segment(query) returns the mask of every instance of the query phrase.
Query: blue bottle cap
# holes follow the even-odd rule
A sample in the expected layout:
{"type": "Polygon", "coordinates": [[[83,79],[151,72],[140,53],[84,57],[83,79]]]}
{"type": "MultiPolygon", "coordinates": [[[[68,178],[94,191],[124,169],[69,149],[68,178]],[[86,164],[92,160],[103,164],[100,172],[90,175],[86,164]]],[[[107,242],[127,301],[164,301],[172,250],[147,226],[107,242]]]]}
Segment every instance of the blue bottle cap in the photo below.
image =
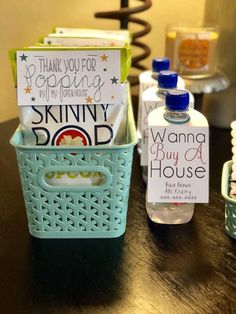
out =
{"type": "Polygon", "coordinates": [[[184,111],[188,109],[189,103],[189,94],[187,91],[181,90],[174,90],[172,91],[168,91],[165,102],[168,109],[172,111],[184,111]]]}
{"type": "Polygon", "coordinates": [[[178,75],[176,72],[172,71],[160,71],[158,75],[158,83],[159,87],[164,88],[176,88],[177,85],[178,75]]]}
{"type": "Polygon", "coordinates": [[[169,67],[170,63],[169,58],[154,58],[152,62],[152,71],[155,72],[159,73],[161,71],[165,70],[169,70],[169,67]]]}

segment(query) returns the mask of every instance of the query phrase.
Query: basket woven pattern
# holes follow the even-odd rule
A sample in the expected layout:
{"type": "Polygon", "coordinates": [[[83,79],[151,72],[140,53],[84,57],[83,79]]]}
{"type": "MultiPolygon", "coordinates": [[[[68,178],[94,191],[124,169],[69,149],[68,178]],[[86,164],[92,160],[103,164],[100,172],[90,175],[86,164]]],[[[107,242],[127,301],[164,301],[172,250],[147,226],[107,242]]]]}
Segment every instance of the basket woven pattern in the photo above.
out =
{"type": "Polygon", "coordinates": [[[77,149],[76,153],[72,150],[60,150],[58,147],[56,150],[32,149],[26,149],[17,148],[16,151],[28,220],[29,230],[31,234],[38,237],[47,238],[57,237],[62,238],[74,237],[78,238],[101,237],[115,237],[120,235],[125,231],[127,210],[133,153],[133,145],[122,149],[104,149],[82,150],[82,154],[77,149]],[[111,183],[104,190],[82,191],[49,191],[40,186],[38,176],[41,170],[52,166],[66,167],[71,166],[74,168],[82,166],[98,166],[103,167],[109,171],[111,178],[111,183]]]}
{"type": "Polygon", "coordinates": [[[222,172],[221,189],[222,196],[224,197],[225,201],[225,225],[226,231],[232,238],[236,238],[236,200],[232,198],[229,196],[230,186],[230,182],[232,167],[232,160],[225,162],[223,168],[222,172]]]}
{"type": "Polygon", "coordinates": [[[234,238],[236,238],[236,204],[230,203],[231,202],[226,202],[225,207],[225,224],[226,230],[229,235],[234,238]]]}

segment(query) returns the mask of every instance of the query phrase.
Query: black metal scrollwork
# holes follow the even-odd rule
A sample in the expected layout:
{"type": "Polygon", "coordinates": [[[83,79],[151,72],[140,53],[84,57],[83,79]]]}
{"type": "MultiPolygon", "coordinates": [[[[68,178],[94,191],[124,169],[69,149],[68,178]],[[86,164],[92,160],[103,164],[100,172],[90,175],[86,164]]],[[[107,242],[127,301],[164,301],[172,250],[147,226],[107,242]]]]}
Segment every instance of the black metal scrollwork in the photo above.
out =
{"type": "MultiPolygon", "coordinates": [[[[148,9],[152,6],[152,0],[136,0],[142,2],[142,4],[136,7],[132,8],[128,7],[128,0],[121,0],[121,7],[119,10],[115,10],[104,12],[99,12],[95,13],[95,17],[100,18],[113,19],[120,20],[120,25],[121,29],[128,29],[129,22],[139,24],[144,28],[139,31],[132,33],[132,45],[141,48],[142,52],[138,55],[132,58],[132,67],[143,71],[148,68],[139,63],[148,57],[151,53],[151,49],[145,44],[139,41],[139,37],[140,38],[147,34],[151,31],[151,24],[139,18],[134,17],[131,15],[142,12],[148,9]]],[[[131,85],[135,85],[138,84],[138,78],[134,76],[130,77],[131,85]]]]}

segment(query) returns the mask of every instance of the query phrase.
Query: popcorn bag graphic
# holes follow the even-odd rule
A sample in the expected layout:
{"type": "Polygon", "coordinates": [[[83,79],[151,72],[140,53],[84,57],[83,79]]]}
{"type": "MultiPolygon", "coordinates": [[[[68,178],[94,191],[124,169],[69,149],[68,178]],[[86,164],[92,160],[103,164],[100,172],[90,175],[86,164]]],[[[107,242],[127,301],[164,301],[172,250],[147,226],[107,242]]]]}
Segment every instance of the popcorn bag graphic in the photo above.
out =
{"type": "Polygon", "coordinates": [[[68,134],[70,135],[63,135],[58,144],[58,145],[79,146],[84,146],[85,144],[85,147],[87,143],[84,143],[80,136],[71,137],[73,136],[69,134],[71,133],[68,134]]]}
{"type": "MultiPolygon", "coordinates": [[[[98,172],[65,172],[60,171],[56,172],[46,173],[46,181],[49,185],[56,186],[66,185],[75,186],[88,186],[92,185],[94,186],[99,185],[104,183],[106,177],[102,173],[98,172]]],[[[81,147],[91,145],[91,140],[89,136],[84,134],[81,130],[73,128],[69,126],[70,127],[64,127],[57,132],[54,137],[53,142],[52,140],[53,145],[60,146],[76,146],[81,147]]]]}

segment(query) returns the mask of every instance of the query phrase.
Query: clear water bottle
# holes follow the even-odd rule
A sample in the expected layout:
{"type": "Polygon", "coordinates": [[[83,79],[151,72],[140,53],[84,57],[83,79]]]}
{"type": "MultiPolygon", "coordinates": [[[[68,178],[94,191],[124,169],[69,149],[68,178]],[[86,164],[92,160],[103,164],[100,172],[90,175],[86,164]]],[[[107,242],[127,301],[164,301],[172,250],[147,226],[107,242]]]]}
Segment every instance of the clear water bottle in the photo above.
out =
{"type": "MultiPolygon", "coordinates": [[[[153,87],[146,89],[143,93],[142,101],[146,105],[151,107],[155,109],[164,105],[165,103],[165,98],[168,91],[172,90],[177,88],[178,80],[178,74],[173,71],[164,70],[166,71],[160,71],[157,78],[158,86],[153,87]]],[[[144,182],[147,183],[147,176],[148,172],[147,167],[147,148],[148,136],[147,132],[148,128],[147,124],[147,113],[141,115],[143,120],[141,127],[141,141],[140,141],[142,149],[141,150],[141,157],[142,177],[144,182]],[[144,121],[146,121],[146,125],[145,126],[144,121]]],[[[194,105],[194,100],[192,94],[190,103],[192,108],[194,105]]]]}
{"type": "MultiPolygon", "coordinates": [[[[152,62],[152,70],[142,72],[139,76],[139,93],[138,114],[137,128],[138,146],[138,153],[141,154],[141,137],[142,139],[141,121],[142,117],[141,116],[142,98],[143,92],[147,89],[151,87],[157,88],[158,86],[158,74],[162,71],[169,70],[170,66],[170,63],[169,58],[164,57],[162,58],[154,58],[152,62]]],[[[185,84],[184,79],[179,76],[178,75],[177,88],[181,89],[185,89],[185,84]]]]}
{"type": "MultiPolygon", "coordinates": [[[[145,90],[142,97],[143,105],[146,109],[142,111],[141,134],[141,138],[140,143],[141,147],[140,151],[141,157],[142,177],[144,182],[147,183],[147,176],[148,172],[147,167],[147,159],[148,127],[147,122],[148,114],[153,110],[157,108],[165,105],[165,98],[168,91],[178,88],[179,77],[176,72],[172,71],[165,70],[159,72],[157,81],[159,86],[151,87],[145,90]]],[[[188,92],[190,97],[189,103],[189,107],[194,109],[194,98],[192,94],[188,92]]],[[[184,88],[183,90],[187,91],[184,88]]]]}
{"type": "MultiPolygon", "coordinates": [[[[179,224],[186,223],[191,220],[194,212],[194,203],[154,203],[146,202],[146,207],[147,213],[149,217],[153,222],[163,224],[179,224]]],[[[191,118],[190,114],[188,113],[189,101],[189,93],[183,90],[176,90],[174,91],[169,91],[166,96],[166,100],[165,101],[166,107],[162,107],[157,109],[152,112],[152,114],[156,114],[156,116],[162,115],[160,121],[155,125],[162,125],[161,119],[163,119],[170,124],[184,124],[188,123],[191,118]]],[[[196,125],[199,122],[195,121],[196,125]]],[[[194,109],[190,109],[194,111],[194,109]]],[[[166,122],[162,123],[165,124],[166,122]]]]}
{"type": "MultiPolygon", "coordinates": [[[[147,89],[154,86],[156,87],[157,85],[157,80],[159,71],[168,70],[170,65],[169,60],[169,58],[154,58],[152,62],[152,72],[151,70],[142,72],[139,76],[139,93],[138,114],[137,130],[138,144],[138,151],[140,155],[141,153],[141,123],[141,116],[142,96],[143,92],[147,89]]],[[[183,83],[184,85],[184,81],[182,79],[183,83]]]]}
{"type": "MultiPolygon", "coordinates": [[[[146,104],[146,100],[151,100],[155,101],[156,105],[155,108],[159,107],[164,105],[167,92],[172,89],[176,89],[177,85],[178,78],[178,74],[176,72],[165,70],[167,71],[160,71],[156,81],[158,82],[157,86],[147,89],[144,91],[143,96],[143,100],[146,104]]],[[[147,163],[147,141],[148,143],[147,131],[145,136],[145,134],[144,128],[142,131],[142,138],[140,142],[140,146],[142,147],[141,152],[141,158],[142,176],[144,183],[147,183],[148,170],[147,163]]],[[[146,132],[147,130],[147,124],[146,126],[146,132]]],[[[146,116],[146,120],[147,122],[147,118],[146,116]]]]}

